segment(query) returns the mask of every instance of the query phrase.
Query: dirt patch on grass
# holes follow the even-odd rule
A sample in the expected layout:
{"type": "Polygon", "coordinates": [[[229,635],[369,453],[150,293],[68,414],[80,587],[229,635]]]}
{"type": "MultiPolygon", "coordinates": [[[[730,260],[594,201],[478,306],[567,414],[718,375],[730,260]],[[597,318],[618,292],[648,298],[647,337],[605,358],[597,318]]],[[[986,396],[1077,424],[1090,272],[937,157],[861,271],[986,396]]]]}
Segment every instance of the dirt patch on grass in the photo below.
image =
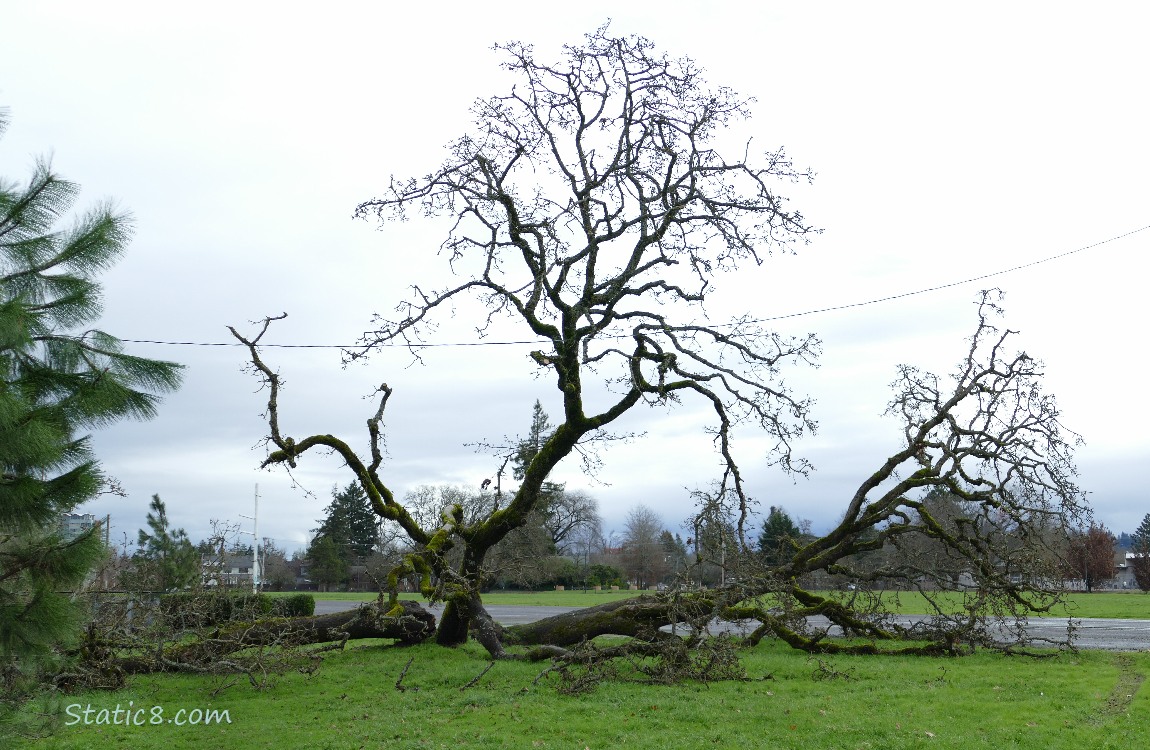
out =
{"type": "Polygon", "coordinates": [[[1103,704],[1099,709],[1095,718],[1097,723],[1101,723],[1114,716],[1126,713],[1138,690],[1147,676],[1135,670],[1135,661],[1130,655],[1117,655],[1115,659],[1115,664],[1119,670],[1118,680],[1103,704]]]}

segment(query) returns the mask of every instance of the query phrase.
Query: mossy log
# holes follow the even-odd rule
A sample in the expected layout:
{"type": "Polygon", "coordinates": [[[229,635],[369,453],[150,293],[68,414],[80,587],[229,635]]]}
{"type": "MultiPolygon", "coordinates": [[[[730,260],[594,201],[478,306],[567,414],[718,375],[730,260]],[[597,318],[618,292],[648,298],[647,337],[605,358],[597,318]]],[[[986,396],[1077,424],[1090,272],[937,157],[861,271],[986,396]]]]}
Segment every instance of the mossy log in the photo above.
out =
{"type": "MultiPolygon", "coordinates": [[[[503,644],[545,648],[528,652],[528,659],[554,657],[556,648],[567,648],[602,635],[628,636],[653,645],[670,635],[660,629],[673,624],[685,623],[688,629],[699,631],[716,619],[735,621],[759,620],[760,626],[742,640],[743,644],[752,646],[768,635],[778,638],[796,649],[811,653],[844,654],[955,655],[969,651],[954,634],[940,634],[934,638],[917,638],[923,642],[911,645],[898,639],[911,637],[905,630],[890,632],[872,626],[837,605],[802,614],[822,614],[844,629],[852,628],[872,639],[864,643],[843,643],[826,639],[826,631],[818,629],[810,632],[795,626],[795,617],[784,618],[764,609],[752,606],[725,605],[702,591],[678,597],[643,596],[572,611],[531,623],[502,628],[503,644]],[[889,646],[879,646],[879,642],[889,642],[889,646]]],[[[630,644],[625,648],[628,653],[642,652],[643,644],[630,644]]],[[[613,656],[613,651],[604,650],[599,653],[600,658],[613,656]]]]}
{"type": "Polygon", "coordinates": [[[507,645],[548,646],[570,646],[603,635],[622,635],[650,640],[658,637],[660,628],[679,622],[711,619],[716,611],[716,602],[704,595],[694,595],[689,597],[675,598],[644,596],[621,600],[565,613],[534,622],[503,628],[503,642],[507,645]]]}

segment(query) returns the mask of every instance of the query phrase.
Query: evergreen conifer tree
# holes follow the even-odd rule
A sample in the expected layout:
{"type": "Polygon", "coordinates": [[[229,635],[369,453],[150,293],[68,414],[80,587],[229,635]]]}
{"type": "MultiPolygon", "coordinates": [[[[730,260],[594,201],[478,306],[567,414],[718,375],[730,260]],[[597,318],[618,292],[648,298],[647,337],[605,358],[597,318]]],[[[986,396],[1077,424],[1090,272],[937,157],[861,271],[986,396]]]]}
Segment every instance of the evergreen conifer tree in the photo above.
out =
{"type": "Polygon", "coordinates": [[[1131,536],[1131,547],[1134,551],[1146,553],[1150,553],[1150,514],[1147,514],[1131,536]]]}
{"type": "Polygon", "coordinates": [[[329,535],[317,535],[312,541],[306,553],[309,564],[309,575],[312,581],[319,585],[321,591],[327,591],[330,586],[345,583],[349,576],[349,566],[337,543],[329,535]]]}
{"type": "Polygon", "coordinates": [[[1150,514],[1146,514],[1141,523],[1131,536],[1131,551],[1134,555],[1128,559],[1134,575],[1136,585],[1144,592],[1150,592],[1150,514]]]}
{"type": "MultiPolygon", "coordinates": [[[[533,405],[531,425],[527,437],[519,440],[510,460],[514,479],[520,481],[524,479],[528,467],[553,432],[553,427],[538,398],[533,405]]],[[[554,516],[555,512],[555,504],[561,502],[565,491],[565,484],[551,481],[544,481],[540,489],[541,498],[532,526],[554,516]]]]}
{"type": "MultiPolygon", "coordinates": [[[[127,355],[118,339],[89,327],[101,313],[100,288],[94,277],[117,260],[131,235],[130,218],[107,204],[96,206],[65,229],[54,228],[75,202],[79,187],[58,177],[44,160],[38,162],[26,186],[0,179],[0,670],[8,683],[48,666],[56,648],[76,635],[83,611],[64,592],[78,588],[104,552],[98,528],[67,542],[57,531],[60,516],[100,493],[108,485],[93,454],[86,431],[125,419],[153,417],[158,394],[178,387],[179,365],[127,355]]],[[[6,114],[0,110],[0,135],[7,124],[6,114]]]]}
{"type": "Polygon", "coordinates": [[[550,436],[553,429],[548,417],[539,400],[535,401],[533,408],[532,419],[528,435],[518,443],[514,454],[511,459],[513,470],[513,475],[516,480],[523,480],[528,466],[539,452],[542,446],[550,436]]]}
{"type": "Polygon", "coordinates": [[[326,537],[331,539],[345,563],[351,564],[355,559],[370,556],[378,540],[378,518],[372,509],[366,494],[359,483],[353,481],[341,490],[333,486],[332,495],[332,502],[326,509],[326,515],[315,532],[318,537],[326,537]]]}
{"type": "Polygon", "coordinates": [[[183,528],[171,530],[165,505],[157,493],[152,499],[147,517],[149,531],[139,530],[138,543],[140,548],[135,557],[143,575],[141,583],[149,589],[164,591],[177,591],[194,585],[200,577],[200,554],[191,542],[183,528]]]}
{"type": "Polygon", "coordinates": [[[771,565],[779,565],[784,564],[794,556],[795,544],[801,541],[801,532],[799,528],[783,508],[771,506],[767,517],[763,523],[759,538],[759,551],[765,561],[771,565]]]}

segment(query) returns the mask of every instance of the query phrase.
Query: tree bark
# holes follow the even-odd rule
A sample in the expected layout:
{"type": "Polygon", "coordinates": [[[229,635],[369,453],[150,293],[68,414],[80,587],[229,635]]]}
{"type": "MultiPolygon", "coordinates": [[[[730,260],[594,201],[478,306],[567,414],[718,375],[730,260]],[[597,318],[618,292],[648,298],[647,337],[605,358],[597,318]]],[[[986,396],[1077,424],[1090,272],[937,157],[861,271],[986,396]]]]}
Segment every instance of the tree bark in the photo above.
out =
{"type": "Polygon", "coordinates": [[[465,607],[461,606],[455,600],[451,600],[446,603],[437,628],[435,634],[437,644],[443,646],[458,646],[467,642],[470,616],[465,607]]]}
{"type": "Polygon", "coordinates": [[[532,645],[569,646],[603,635],[620,635],[650,640],[656,638],[660,628],[678,622],[699,617],[709,617],[715,610],[715,603],[707,597],[701,595],[675,601],[647,596],[641,596],[565,613],[531,623],[503,628],[503,641],[505,645],[532,645]]]}

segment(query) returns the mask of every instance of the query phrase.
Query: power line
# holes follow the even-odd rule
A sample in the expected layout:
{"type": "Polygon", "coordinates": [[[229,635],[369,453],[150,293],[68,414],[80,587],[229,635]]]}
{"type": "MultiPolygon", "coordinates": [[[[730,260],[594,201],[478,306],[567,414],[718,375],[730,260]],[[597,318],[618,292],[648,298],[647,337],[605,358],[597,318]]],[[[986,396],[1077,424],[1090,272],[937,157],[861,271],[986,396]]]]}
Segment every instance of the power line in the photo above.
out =
{"type": "MultiPolygon", "coordinates": [[[[862,307],[942,290],[1010,273],[1057,260],[1111,243],[1150,229],[1150,224],[1137,229],[1076,249],[1009,268],[949,283],[884,297],[805,311],[750,320],[746,322],[757,323],[787,319],[822,313],[862,307]]],[[[528,341],[491,341],[424,343],[402,343],[390,342],[379,346],[398,346],[418,348],[493,346],[529,345],[545,343],[541,340],[528,341]]],[[[150,340],[121,339],[122,342],[188,346],[225,347],[246,346],[239,342],[185,342],[150,340]]],[[[357,345],[304,344],[259,344],[263,348],[322,349],[355,349],[357,345]]]]}
{"type": "MultiPolygon", "coordinates": [[[[466,342],[422,343],[413,343],[409,345],[414,348],[516,345],[523,344],[540,344],[540,340],[534,341],[488,341],[466,342]]],[[[122,342],[188,346],[217,347],[228,347],[247,346],[240,342],[190,342],[128,339],[118,339],[122,342]]],[[[331,349],[354,349],[361,345],[307,344],[287,344],[259,343],[260,348],[331,349]]],[[[388,346],[410,346],[405,343],[388,343],[379,345],[388,346]]]]}
{"type": "Polygon", "coordinates": [[[834,311],[880,303],[946,289],[1028,268],[1059,259],[1113,242],[1149,229],[1150,224],[1120,235],[1063,253],[1013,267],[954,282],[910,292],[854,303],[759,319],[752,322],[762,322],[803,316],[818,313],[834,311]]]}

